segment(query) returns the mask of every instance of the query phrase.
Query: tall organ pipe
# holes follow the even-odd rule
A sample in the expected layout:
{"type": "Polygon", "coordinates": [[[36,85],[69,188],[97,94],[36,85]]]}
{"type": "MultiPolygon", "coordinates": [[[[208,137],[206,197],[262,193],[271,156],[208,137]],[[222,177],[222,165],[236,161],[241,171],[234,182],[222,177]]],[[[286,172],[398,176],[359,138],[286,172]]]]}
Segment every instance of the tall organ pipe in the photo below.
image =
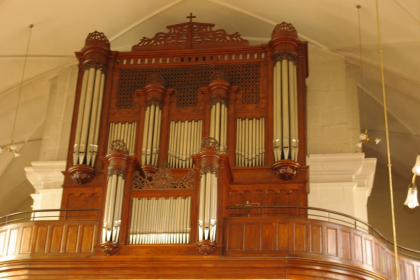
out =
{"type": "Polygon", "coordinates": [[[121,174],[112,174],[108,179],[106,200],[104,216],[103,224],[103,228],[102,241],[105,242],[109,241],[117,244],[118,240],[121,222],[122,205],[124,185],[125,180],[121,174]]]}
{"type": "Polygon", "coordinates": [[[218,100],[212,105],[211,111],[210,135],[210,136],[216,139],[220,144],[220,150],[222,153],[226,153],[227,149],[226,145],[227,141],[227,107],[226,102],[218,100]]]}
{"type": "Polygon", "coordinates": [[[92,67],[85,71],[83,76],[79,107],[76,130],[73,158],[73,164],[86,164],[93,167],[95,163],[98,145],[99,132],[99,128],[102,105],[104,87],[105,75],[102,71],[102,69],[92,67]]]}
{"type": "Polygon", "coordinates": [[[273,126],[273,142],[274,158],[276,162],[283,159],[291,159],[296,161],[298,157],[298,119],[297,96],[297,80],[296,67],[293,55],[277,55],[273,71],[273,113],[274,119],[273,126]]]}
{"type": "Polygon", "coordinates": [[[162,111],[159,104],[152,103],[147,106],[145,113],[144,126],[143,136],[142,151],[141,161],[142,159],[142,165],[150,165],[157,166],[158,160],[160,140],[161,121],[162,111]]]}

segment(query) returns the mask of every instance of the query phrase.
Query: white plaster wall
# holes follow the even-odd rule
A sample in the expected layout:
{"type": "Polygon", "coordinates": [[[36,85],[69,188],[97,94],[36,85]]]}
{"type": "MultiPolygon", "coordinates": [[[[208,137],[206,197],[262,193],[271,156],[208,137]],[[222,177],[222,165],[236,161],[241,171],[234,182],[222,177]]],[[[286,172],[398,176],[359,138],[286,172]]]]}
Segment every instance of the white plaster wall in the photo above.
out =
{"type": "Polygon", "coordinates": [[[344,57],[333,53],[317,49],[309,48],[309,68],[310,74],[307,80],[307,121],[308,125],[307,129],[308,149],[308,154],[347,153],[352,153],[362,151],[356,145],[360,131],[358,100],[357,89],[357,69],[353,66],[346,66],[344,57]]]}

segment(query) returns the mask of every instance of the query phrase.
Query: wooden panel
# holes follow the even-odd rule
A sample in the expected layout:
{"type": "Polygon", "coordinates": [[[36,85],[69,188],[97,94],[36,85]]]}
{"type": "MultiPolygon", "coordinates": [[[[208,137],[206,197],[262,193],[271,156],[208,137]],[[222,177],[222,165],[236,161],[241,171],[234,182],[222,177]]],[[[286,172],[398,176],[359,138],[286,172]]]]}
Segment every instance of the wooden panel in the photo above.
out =
{"type": "Polygon", "coordinates": [[[366,260],[366,264],[373,266],[373,254],[372,241],[367,239],[365,239],[365,244],[366,260]]]}
{"type": "Polygon", "coordinates": [[[31,241],[33,229],[32,225],[28,227],[24,227],[23,229],[22,240],[21,239],[20,253],[30,253],[31,247],[31,241]]]}
{"type": "Polygon", "coordinates": [[[338,243],[337,236],[337,229],[333,228],[327,228],[327,255],[336,256],[338,256],[338,248],[337,241],[338,243]]]}
{"type": "Polygon", "coordinates": [[[4,250],[5,250],[7,246],[6,245],[6,240],[7,230],[2,230],[4,231],[0,231],[0,256],[4,256],[5,254],[4,250]]]}
{"type": "Polygon", "coordinates": [[[256,251],[257,249],[257,228],[258,224],[256,223],[245,223],[244,228],[244,243],[243,248],[244,246],[244,251],[256,251]]]}
{"type": "Polygon", "coordinates": [[[351,259],[351,246],[350,232],[341,230],[340,232],[341,234],[341,257],[347,259],[351,259]]]}
{"type": "Polygon", "coordinates": [[[46,247],[48,232],[48,227],[46,226],[39,226],[37,229],[36,239],[35,248],[35,253],[45,253],[46,251],[46,247]]]}
{"type": "Polygon", "coordinates": [[[16,253],[17,241],[18,233],[18,229],[11,229],[9,235],[8,246],[7,255],[12,255],[16,253]]]}
{"type": "Polygon", "coordinates": [[[273,223],[261,223],[261,227],[260,238],[261,249],[259,250],[272,251],[273,251],[274,232],[273,231],[273,223]]]}
{"type": "Polygon", "coordinates": [[[387,275],[387,253],[384,247],[381,247],[381,272],[385,275],[387,275]]]}
{"type": "Polygon", "coordinates": [[[294,226],[294,246],[293,246],[295,251],[299,251],[304,252],[306,251],[306,226],[305,224],[301,224],[295,223],[294,226]]]}
{"type": "Polygon", "coordinates": [[[409,265],[406,261],[405,263],[405,273],[406,279],[414,279],[412,280],[416,279],[415,276],[415,274],[414,265],[410,264],[409,265]]]}
{"type": "Polygon", "coordinates": [[[277,250],[280,251],[286,251],[288,250],[289,238],[289,224],[285,223],[277,223],[277,250]]]}
{"type": "Polygon", "coordinates": [[[79,227],[80,226],[68,226],[67,236],[66,243],[66,252],[77,252],[78,235],[79,227]]]}
{"type": "Polygon", "coordinates": [[[310,228],[310,247],[311,252],[316,253],[322,253],[322,226],[315,225],[311,225],[310,228]]]}
{"type": "Polygon", "coordinates": [[[228,224],[227,228],[227,232],[226,251],[238,251],[242,250],[241,242],[241,238],[242,234],[240,234],[242,224],[228,224]]]}
{"type": "Polygon", "coordinates": [[[93,250],[93,246],[95,230],[95,226],[91,225],[92,226],[84,226],[83,229],[83,233],[82,246],[81,251],[84,252],[92,252],[93,250]]]}
{"type": "Polygon", "coordinates": [[[381,248],[379,244],[375,242],[373,243],[374,249],[373,247],[374,257],[374,267],[377,271],[381,271],[381,248]]]}
{"type": "Polygon", "coordinates": [[[355,234],[354,237],[354,261],[357,261],[363,263],[363,248],[362,237],[359,235],[355,234]]]}
{"type": "Polygon", "coordinates": [[[51,243],[51,247],[50,252],[59,252],[61,251],[61,247],[63,234],[63,226],[53,226],[52,232],[51,243]]]}

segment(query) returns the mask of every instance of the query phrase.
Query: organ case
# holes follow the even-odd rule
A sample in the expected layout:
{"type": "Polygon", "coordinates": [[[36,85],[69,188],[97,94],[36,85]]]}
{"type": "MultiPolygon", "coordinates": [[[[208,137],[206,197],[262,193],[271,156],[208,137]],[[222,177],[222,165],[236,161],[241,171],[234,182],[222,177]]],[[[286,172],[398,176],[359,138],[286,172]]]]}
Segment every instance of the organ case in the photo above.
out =
{"type": "MultiPolygon", "coordinates": [[[[227,217],[227,206],[247,205],[272,206],[276,205],[307,206],[308,182],[308,169],[306,165],[306,111],[307,43],[299,40],[296,31],[291,24],[283,23],[276,26],[268,43],[258,46],[250,46],[238,33],[228,34],[223,30],[213,30],[214,24],[191,22],[168,26],[169,31],[158,33],[152,38],[144,38],[128,52],[112,51],[108,40],[102,32],[90,33],[84,47],[77,55],[79,62],[79,76],[65,180],[62,206],[68,208],[75,208],[80,205],[74,201],[74,193],[95,193],[86,208],[101,205],[102,230],[98,235],[103,251],[112,254],[120,247],[149,246],[156,244],[184,244],[185,248],[197,245],[200,253],[207,254],[220,252],[223,245],[223,219],[227,217]]],[[[190,249],[184,249],[184,253],[193,254],[190,249]]]]}

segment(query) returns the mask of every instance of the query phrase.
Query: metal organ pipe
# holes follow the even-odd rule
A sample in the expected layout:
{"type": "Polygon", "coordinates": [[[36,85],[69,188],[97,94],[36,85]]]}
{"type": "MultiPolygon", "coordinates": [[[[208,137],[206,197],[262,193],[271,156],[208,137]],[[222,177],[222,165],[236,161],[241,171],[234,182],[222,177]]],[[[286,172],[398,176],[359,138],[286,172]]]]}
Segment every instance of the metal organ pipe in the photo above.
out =
{"type": "Polygon", "coordinates": [[[121,174],[113,174],[108,177],[107,192],[105,210],[104,214],[102,240],[104,242],[110,241],[116,243],[118,242],[118,240],[121,222],[121,216],[123,195],[124,185],[125,180],[121,174]]]}
{"type": "Polygon", "coordinates": [[[79,107],[74,148],[73,157],[73,164],[86,164],[93,167],[96,159],[98,144],[100,119],[102,106],[105,76],[101,69],[93,67],[84,72],[79,107]]]}
{"type": "Polygon", "coordinates": [[[166,199],[163,197],[158,198],[154,197],[148,199],[144,197],[140,199],[136,198],[132,198],[132,208],[130,230],[130,244],[177,244],[189,242],[190,226],[191,204],[191,197],[181,198],[183,197],[170,197],[166,199]]]}
{"type": "Polygon", "coordinates": [[[263,118],[258,119],[254,118],[250,120],[247,118],[242,120],[237,118],[237,146],[236,155],[237,161],[236,166],[240,167],[257,166],[264,166],[264,154],[265,150],[264,143],[264,126],[265,122],[263,118]]]}
{"type": "Polygon", "coordinates": [[[291,55],[279,55],[275,63],[273,71],[273,113],[274,119],[273,126],[273,143],[274,157],[276,162],[283,159],[291,159],[297,162],[298,154],[298,123],[297,90],[297,81],[296,66],[291,55]]]}
{"type": "Polygon", "coordinates": [[[185,121],[183,122],[179,121],[177,122],[171,121],[170,127],[169,144],[169,148],[168,152],[169,158],[168,162],[170,168],[189,168],[193,167],[191,155],[198,153],[201,141],[202,127],[202,120],[196,121],[185,121]]]}
{"type": "Polygon", "coordinates": [[[212,106],[211,111],[210,135],[210,136],[216,139],[220,144],[220,150],[223,154],[227,152],[227,145],[226,147],[227,139],[227,105],[222,101],[217,100],[212,106]]]}
{"type": "Polygon", "coordinates": [[[134,155],[134,148],[136,136],[137,123],[136,122],[128,123],[123,123],[123,124],[119,122],[120,123],[110,123],[109,134],[108,143],[112,143],[115,140],[123,140],[125,144],[126,142],[127,144],[127,148],[129,151],[129,155],[132,156],[134,155]]]}
{"type": "Polygon", "coordinates": [[[154,103],[152,103],[147,106],[145,113],[142,149],[142,155],[141,159],[142,161],[142,165],[150,165],[157,166],[159,151],[160,139],[161,121],[162,111],[159,105],[154,103]]]}

